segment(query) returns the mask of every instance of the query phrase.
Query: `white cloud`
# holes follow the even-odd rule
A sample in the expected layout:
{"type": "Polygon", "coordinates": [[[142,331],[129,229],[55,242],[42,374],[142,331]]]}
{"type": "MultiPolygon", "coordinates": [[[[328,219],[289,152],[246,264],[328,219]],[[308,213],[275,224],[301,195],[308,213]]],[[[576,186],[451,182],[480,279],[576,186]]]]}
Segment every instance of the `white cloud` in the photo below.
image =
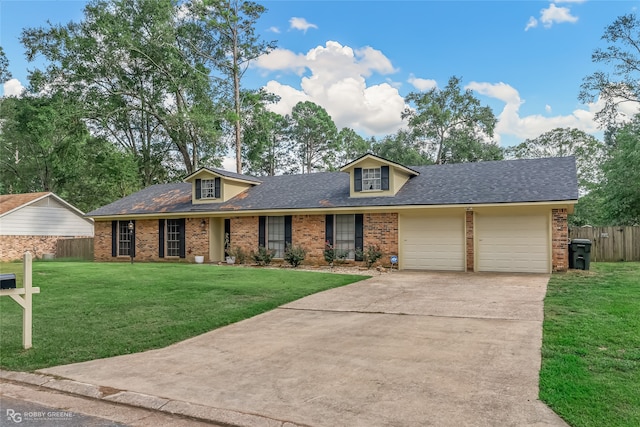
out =
{"type": "Polygon", "coordinates": [[[571,15],[571,11],[565,7],[557,7],[555,4],[551,3],[547,9],[541,9],[541,15],[540,20],[545,28],[549,28],[555,23],[563,23],[565,22],[574,23],[578,21],[578,17],[571,15]]]}
{"type": "Polygon", "coordinates": [[[236,172],[236,161],[235,157],[229,157],[225,156],[223,159],[222,165],[222,169],[227,171],[236,172]]]}
{"type": "Polygon", "coordinates": [[[545,106],[545,110],[547,113],[551,113],[552,111],[552,107],[550,105],[546,104],[545,106]]]}
{"type": "Polygon", "coordinates": [[[296,54],[289,50],[277,48],[267,55],[263,55],[259,57],[251,64],[257,68],[268,72],[275,71],[287,71],[300,75],[305,72],[306,62],[305,54],[296,54]]]}
{"type": "Polygon", "coordinates": [[[594,120],[595,114],[602,107],[602,103],[594,103],[575,110],[571,114],[554,116],[550,117],[537,114],[522,117],[519,111],[520,107],[524,102],[516,89],[507,84],[501,82],[496,84],[483,82],[472,82],[466,87],[483,95],[503,101],[505,105],[502,111],[498,116],[498,121],[495,131],[497,135],[511,135],[521,139],[534,138],[543,133],[559,127],[564,128],[568,127],[577,128],[589,133],[597,133],[599,130],[594,120]]]}
{"type": "Polygon", "coordinates": [[[418,78],[411,74],[407,81],[415,88],[420,91],[427,91],[437,87],[437,82],[432,79],[428,79],[418,78]]]}
{"type": "Polygon", "coordinates": [[[280,29],[279,28],[275,26],[272,26],[267,29],[268,32],[272,32],[277,34],[281,33],[280,29]]]}
{"type": "Polygon", "coordinates": [[[532,28],[534,28],[538,26],[538,21],[535,17],[531,16],[525,28],[525,31],[527,31],[532,28]]]}
{"type": "Polygon", "coordinates": [[[3,84],[4,96],[9,97],[19,97],[22,93],[25,88],[18,79],[13,78],[7,81],[3,84]]]}
{"type": "Polygon", "coordinates": [[[581,3],[586,0],[557,0],[551,2],[548,7],[541,10],[539,20],[532,16],[529,19],[525,27],[525,32],[532,28],[536,28],[540,22],[546,28],[551,28],[554,24],[567,23],[573,23],[577,22],[579,18],[571,14],[571,10],[567,7],[560,7],[556,6],[556,3],[581,3]]]}
{"type": "Polygon", "coordinates": [[[311,101],[325,108],[339,128],[348,127],[369,135],[385,134],[395,132],[402,126],[401,115],[405,105],[404,100],[394,85],[389,83],[368,85],[366,79],[374,74],[388,75],[397,71],[389,59],[381,51],[368,47],[354,49],[329,40],[324,46],[318,46],[310,50],[304,55],[281,49],[273,58],[271,53],[255,62],[255,66],[265,71],[292,71],[302,75],[300,69],[306,72],[300,83],[300,89],[274,81],[269,81],[266,86],[266,90],[279,96],[281,100],[269,108],[280,114],[289,114],[294,105],[301,101],[311,101]]]}
{"type": "Polygon", "coordinates": [[[289,21],[290,25],[290,29],[293,29],[302,31],[305,33],[309,28],[318,29],[318,25],[310,23],[304,18],[296,17],[292,17],[289,21]]]}

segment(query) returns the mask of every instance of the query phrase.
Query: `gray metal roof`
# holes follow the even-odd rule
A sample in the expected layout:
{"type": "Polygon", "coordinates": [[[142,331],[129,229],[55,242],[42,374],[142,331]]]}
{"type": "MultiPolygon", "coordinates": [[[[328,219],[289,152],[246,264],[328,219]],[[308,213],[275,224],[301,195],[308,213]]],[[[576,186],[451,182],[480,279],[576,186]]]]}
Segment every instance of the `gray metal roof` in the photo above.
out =
{"type": "Polygon", "coordinates": [[[254,186],[227,202],[195,205],[191,203],[191,184],[187,183],[155,185],[88,213],[91,217],[133,214],[266,210],[307,209],[341,207],[403,206],[412,205],[441,205],[562,201],[578,200],[578,191],[575,161],[574,157],[450,164],[410,167],[421,174],[410,179],[394,197],[349,198],[349,174],[342,172],[328,172],[300,175],[288,175],[260,178],[261,184],[254,186]]]}

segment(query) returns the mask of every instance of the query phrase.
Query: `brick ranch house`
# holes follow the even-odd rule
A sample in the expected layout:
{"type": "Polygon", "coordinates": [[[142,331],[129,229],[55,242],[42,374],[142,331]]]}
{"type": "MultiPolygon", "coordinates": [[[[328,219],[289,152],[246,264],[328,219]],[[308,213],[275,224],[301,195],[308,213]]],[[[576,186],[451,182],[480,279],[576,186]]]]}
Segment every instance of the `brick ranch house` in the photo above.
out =
{"type": "Polygon", "coordinates": [[[95,220],[95,257],[97,261],[127,261],[132,253],[137,261],[193,261],[196,255],[205,256],[205,262],[222,262],[225,255],[225,234],[232,245],[250,252],[261,246],[276,250],[276,258],[282,258],[286,244],[300,245],[307,250],[306,264],[324,264],[323,252],[326,241],[337,248],[349,250],[351,260],[357,248],[379,245],[383,253],[382,263],[388,265],[391,255],[397,255],[400,269],[525,272],[547,273],[568,268],[568,235],[567,214],[572,212],[578,197],[575,161],[573,157],[501,161],[408,167],[368,153],[343,167],[339,171],[258,178],[217,169],[202,168],[184,179],[183,183],[155,185],[86,214],[95,220]]]}
{"type": "Polygon", "coordinates": [[[0,261],[12,261],[22,259],[24,251],[30,251],[35,258],[41,258],[47,254],[56,254],[57,241],[61,239],[94,237],[94,225],[92,220],[84,216],[82,212],[52,192],[39,192],[37,193],[13,194],[0,195],[0,261]]]}

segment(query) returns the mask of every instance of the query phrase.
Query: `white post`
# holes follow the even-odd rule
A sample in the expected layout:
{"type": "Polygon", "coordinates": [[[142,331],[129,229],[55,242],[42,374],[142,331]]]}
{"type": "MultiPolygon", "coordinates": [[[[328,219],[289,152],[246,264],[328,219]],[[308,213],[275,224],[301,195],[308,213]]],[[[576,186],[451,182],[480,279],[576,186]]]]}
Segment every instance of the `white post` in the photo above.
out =
{"type": "Polygon", "coordinates": [[[0,289],[0,297],[5,296],[11,297],[23,309],[23,348],[28,349],[32,347],[32,294],[41,292],[39,287],[32,287],[32,256],[29,252],[25,252],[23,260],[23,269],[24,275],[23,284],[23,288],[0,289]]]}
{"type": "Polygon", "coordinates": [[[23,284],[25,291],[24,297],[23,324],[23,348],[28,349],[32,347],[32,257],[31,253],[27,251],[24,255],[24,261],[23,265],[24,271],[24,284],[23,284]]]}

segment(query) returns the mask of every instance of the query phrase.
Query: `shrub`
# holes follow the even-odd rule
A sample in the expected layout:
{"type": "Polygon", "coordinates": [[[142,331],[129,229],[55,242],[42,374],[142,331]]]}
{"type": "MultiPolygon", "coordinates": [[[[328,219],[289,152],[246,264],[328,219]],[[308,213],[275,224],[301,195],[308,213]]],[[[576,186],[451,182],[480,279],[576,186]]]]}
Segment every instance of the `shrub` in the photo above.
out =
{"type": "Polygon", "coordinates": [[[327,241],[325,244],[324,255],[324,259],[329,265],[333,266],[334,262],[338,264],[344,264],[349,256],[350,251],[348,250],[335,248],[327,241]]]}
{"type": "Polygon", "coordinates": [[[350,251],[345,249],[336,249],[334,250],[335,254],[335,258],[337,262],[337,263],[341,265],[345,263],[350,253],[350,251]]]}
{"type": "Polygon", "coordinates": [[[307,252],[303,247],[297,246],[287,245],[284,256],[284,260],[290,264],[294,268],[300,265],[306,256],[307,252]]]}
{"type": "Polygon", "coordinates": [[[325,261],[329,264],[332,265],[335,260],[335,251],[328,241],[325,244],[325,248],[323,253],[325,261]]]}
{"type": "Polygon", "coordinates": [[[243,264],[245,263],[247,258],[247,254],[241,247],[237,246],[232,249],[228,249],[227,252],[229,256],[235,257],[235,260],[237,264],[243,264]]]}
{"type": "Polygon", "coordinates": [[[361,258],[364,262],[368,268],[372,268],[371,267],[376,261],[382,257],[382,253],[378,245],[370,245],[364,251],[359,248],[356,251],[356,259],[361,258]]]}
{"type": "Polygon", "coordinates": [[[252,257],[257,264],[263,266],[270,264],[275,254],[275,250],[265,248],[264,246],[260,246],[257,252],[252,252],[252,257]]]}

